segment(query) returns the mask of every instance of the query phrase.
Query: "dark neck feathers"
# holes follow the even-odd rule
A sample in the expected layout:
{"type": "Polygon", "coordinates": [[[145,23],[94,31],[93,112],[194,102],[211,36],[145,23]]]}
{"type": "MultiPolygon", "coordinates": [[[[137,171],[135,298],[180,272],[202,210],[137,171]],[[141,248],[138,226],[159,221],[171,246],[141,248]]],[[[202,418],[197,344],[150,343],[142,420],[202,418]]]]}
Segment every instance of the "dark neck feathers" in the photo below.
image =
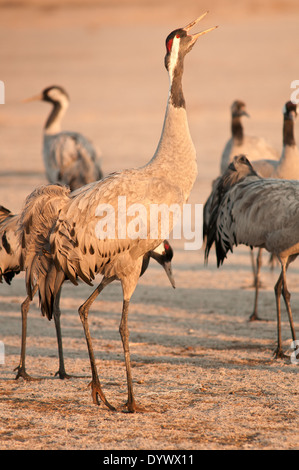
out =
{"type": "Polygon", "coordinates": [[[237,140],[240,144],[243,142],[244,135],[243,134],[243,127],[241,122],[241,118],[238,116],[233,116],[232,120],[231,129],[233,138],[237,140]]]}
{"type": "Polygon", "coordinates": [[[170,93],[170,99],[173,106],[178,108],[181,107],[185,108],[186,106],[185,100],[184,98],[182,85],[183,67],[183,59],[180,59],[174,70],[171,84],[170,93]]]}
{"type": "Polygon", "coordinates": [[[53,103],[53,108],[47,120],[45,125],[45,129],[48,129],[53,123],[57,118],[59,114],[62,109],[62,104],[56,101],[54,102],[53,100],[52,105],[53,103]]]}
{"type": "Polygon", "coordinates": [[[283,130],[283,145],[293,146],[296,145],[294,134],[294,121],[291,119],[285,117],[284,119],[283,130]]]}

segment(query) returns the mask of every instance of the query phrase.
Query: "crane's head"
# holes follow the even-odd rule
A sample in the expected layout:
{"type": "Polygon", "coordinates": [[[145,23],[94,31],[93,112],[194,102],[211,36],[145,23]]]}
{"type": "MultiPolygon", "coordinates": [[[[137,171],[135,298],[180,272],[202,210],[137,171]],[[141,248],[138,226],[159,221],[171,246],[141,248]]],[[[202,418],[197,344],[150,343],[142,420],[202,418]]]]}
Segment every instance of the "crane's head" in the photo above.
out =
{"type": "Polygon", "coordinates": [[[169,240],[164,240],[155,250],[150,251],[150,256],[156,260],[164,269],[168,277],[173,288],[175,288],[175,282],[172,273],[172,268],[171,263],[173,256],[173,250],[168,241],[169,240]]]}
{"type": "Polygon", "coordinates": [[[233,160],[228,167],[228,172],[235,172],[239,175],[236,177],[238,181],[248,176],[257,176],[257,174],[252,165],[245,155],[241,154],[240,155],[236,155],[233,159],[233,160]]]}
{"type": "Polygon", "coordinates": [[[201,32],[194,34],[188,34],[190,29],[206,16],[207,12],[206,12],[194,21],[193,21],[183,28],[177,29],[170,33],[166,39],[166,46],[165,67],[169,72],[174,69],[179,60],[182,60],[186,54],[190,51],[197,40],[200,36],[205,34],[217,28],[217,25],[201,32]]]}
{"type": "Polygon", "coordinates": [[[231,113],[233,118],[238,117],[245,116],[249,117],[249,115],[246,110],[246,105],[243,101],[239,100],[236,100],[232,103],[231,108],[231,113]]]}
{"type": "Polygon", "coordinates": [[[297,105],[291,101],[289,101],[284,105],[283,110],[284,119],[287,120],[295,120],[295,119],[297,115],[297,105]]]}
{"type": "Polygon", "coordinates": [[[69,96],[65,90],[60,86],[51,86],[46,88],[42,91],[42,92],[30,98],[23,100],[23,102],[28,102],[38,100],[49,102],[53,104],[59,103],[65,106],[67,106],[69,102],[69,96]]]}

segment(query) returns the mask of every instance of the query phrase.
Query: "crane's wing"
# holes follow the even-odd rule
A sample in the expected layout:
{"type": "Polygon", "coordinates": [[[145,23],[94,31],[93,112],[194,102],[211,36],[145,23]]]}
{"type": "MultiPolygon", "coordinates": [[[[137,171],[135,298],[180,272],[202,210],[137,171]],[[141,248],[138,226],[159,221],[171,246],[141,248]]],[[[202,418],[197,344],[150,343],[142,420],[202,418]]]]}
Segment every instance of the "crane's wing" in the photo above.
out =
{"type": "Polygon", "coordinates": [[[22,247],[22,263],[23,267],[26,272],[26,284],[28,296],[32,296],[32,288],[37,281],[41,273],[45,273],[48,268],[47,258],[43,256],[45,251],[49,250],[49,237],[50,231],[58,216],[61,209],[69,200],[69,191],[66,187],[55,185],[42,185],[34,190],[26,199],[19,221],[18,232],[22,247]]]}
{"type": "Polygon", "coordinates": [[[263,247],[273,253],[278,254],[292,246],[298,242],[299,217],[299,182],[295,180],[259,179],[249,177],[229,190],[226,194],[221,203],[216,216],[216,227],[215,240],[218,265],[222,263],[228,251],[240,244],[257,247],[263,247]]]}
{"type": "MultiPolygon", "coordinates": [[[[171,185],[167,185],[163,179],[157,178],[148,179],[139,169],[125,171],[111,175],[100,182],[90,184],[78,190],[71,194],[71,200],[65,205],[61,211],[50,238],[52,254],[57,267],[61,267],[69,279],[76,284],[76,275],[86,282],[90,284],[96,273],[100,272],[106,276],[125,276],[132,267],[137,259],[160,244],[165,237],[165,233],[161,234],[161,217],[159,218],[157,232],[151,232],[151,207],[163,203],[169,207],[174,200],[180,204],[184,203],[181,191],[171,185]]],[[[171,217],[168,234],[172,229],[173,221],[171,217]]]]}

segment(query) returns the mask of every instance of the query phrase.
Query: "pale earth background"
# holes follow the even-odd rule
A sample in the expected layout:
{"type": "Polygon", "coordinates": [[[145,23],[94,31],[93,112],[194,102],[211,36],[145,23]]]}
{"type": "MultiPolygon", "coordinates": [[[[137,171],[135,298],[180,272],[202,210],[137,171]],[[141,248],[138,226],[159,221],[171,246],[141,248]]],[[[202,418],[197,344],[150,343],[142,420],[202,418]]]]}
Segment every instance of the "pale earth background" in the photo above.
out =
{"type": "MultiPolygon", "coordinates": [[[[0,449],[190,449],[298,449],[298,365],[291,364],[290,359],[273,360],[273,352],[276,341],[276,314],[273,288],[279,273],[277,266],[272,273],[264,254],[262,276],[264,287],[260,296],[260,314],[267,322],[247,323],[253,304],[252,276],[248,249],[240,246],[218,271],[213,250],[207,268],[203,262],[203,250],[185,253],[182,241],[174,241],[173,267],[177,288],[173,291],[161,267],[152,262],[132,297],[129,320],[131,350],[136,398],[149,412],[141,414],[112,413],[103,406],[92,405],[89,387],[90,369],[86,345],[77,310],[92,289],[81,283],[78,287],[65,283],[61,302],[66,372],[82,376],[65,381],[54,378],[58,365],[54,324],[41,317],[36,299],[29,312],[27,362],[28,372],[44,379],[33,383],[14,380],[20,349],[20,305],[25,296],[24,275],[19,275],[10,286],[3,284],[0,291],[0,339],[5,343],[6,361],[0,368],[0,449]]],[[[200,39],[185,61],[184,89],[191,132],[198,155],[198,177],[190,198],[191,203],[204,203],[214,178],[218,175],[221,151],[230,134],[229,108],[234,98],[245,100],[251,117],[245,121],[247,134],[264,136],[280,151],[282,142],[282,107],[291,95],[290,82],[298,78],[299,32],[299,5],[297,1],[208,1],[180,0],[39,1],[0,2],[1,78],[6,86],[6,104],[1,106],[0,203],[15,212],[20,211],[24,198],[38,185],[46,182],[41,154],[42,128],[50,109],[46,103],[21,104],[21,100],[53,84],[63,85],[72,97],[71,105],[63,123],[64,129],[77,130],[90,137],[101,153],[104,173],[145,164],[154,153],[162,128],[168,88],[168,78],[163,64],[166,36],[175,28],[182,27],[208,9],[210,13],[201,25],[202,29],[219,24],[219,29],[200,39]]],[[[111,403],[119,407],[126,401],[126,382],[122,348],[118,330],[121,307],[121,287],[116,283],[107,288],[94,304],[90,317],[90,324],[103,386],[111,403]]],[[[289,286],[297,332],[299,309],[298,261],[289,268],[289,286]]],[[[285,311],[283,315],[283,347],[290,353],[290,332],[285,311]]]]}

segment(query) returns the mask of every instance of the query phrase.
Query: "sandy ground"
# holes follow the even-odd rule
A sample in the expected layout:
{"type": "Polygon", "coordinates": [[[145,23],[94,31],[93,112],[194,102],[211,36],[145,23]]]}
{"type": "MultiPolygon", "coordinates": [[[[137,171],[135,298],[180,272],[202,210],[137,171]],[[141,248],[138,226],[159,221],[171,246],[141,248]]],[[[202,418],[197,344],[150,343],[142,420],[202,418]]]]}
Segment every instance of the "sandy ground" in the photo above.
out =
{"type": "MultiPolygon", "coordinates": [[[[20,305],[25,296],[24,275],[18,276],[11,286],[0,285],[0,340],[5,344],[5,363],[0,366],[0,449],[116,449],[120,450],[281,449],[298,449],[298,365],[292,364],[290,358],[275,360],[273,356],[276,340],[276,318],[273,288],[280,271],[268,269],[268,256],[264,254],[262,275],[263,285],[259,306],[260,314],[266,321],[255,323],[247,322],[253,306],[252,276],[248,249],[240,246],[218,271],[212,251],[208,268],[203,264],[203,251],[184,251],[184,241],[174,240],[173,267],[177,288],[173,290],[161,268],[153,262],[134,293],[130,310],[130,337],[134,384],[137,401],[148,411],[141,414],[114,413],[92,404],[89,387],[90,372],[88,355],[77,308],[92,291],[87,285],[64,285],[61,302],[66,372],[81,376],[64,381],[54,377],[58,364],[54,324],[41,317],[37,300],[31,304],[28,325],[27,370],[41,381],[29,382],[14,380],[20,352],[20,305]]],[[[1,106],[0,203],[18,213],[27,194],[45,180],[41,151],[41,130],[50,108],[44,103],[22,104],[21,100],[52,84],[60,84],[68,90],[73,101],[63,123],[66,129],[79,130],[91,138],[102,154],[102,165],[105,173],[146,163],[154,152],[161,132],[168,88],[168,79],[163,64],[165,38],[170,31],[186,24],[207,9],[205,2],[165,0],[154,2],[120,1],[108,2],[67,2],[65,7],[57,7],[61,2],[16,2],[13,9],[8,2],[0,2],[1,77],[6,87],[6,104],[1,106]]],[[[203,28],[219,23],[218,30],[202,38],[186,59],[184,85],[190,128],[198,154],[199,175],[191,196],[191,203],[204,203],[210,189],[212,179],[217,176],[221,151],[229,135],[229,106],[236,97],[246,101],[251,118],[246,121],[246,133],[263,136],[281,150],[282,106],[290,97],[292,80],[298,79],[299,27],[299,10],[295,2],[225,2],[210,1],[210,15],[204,20],[203,28]]],[[[108,399],[119,408],[126,401],[126,382],[122,348],[118,330],[121,307],[121,287],[117,284],[108,287],[94,305],[89,318],[101,380],[108,399]]],[[[296,262],[289,268],[289,285],[297,331],[299,308],[299,268],[296,262]]],[[[283,310],[283,345],[290,357],[291,337],[286,315],[283,310]]]]}

